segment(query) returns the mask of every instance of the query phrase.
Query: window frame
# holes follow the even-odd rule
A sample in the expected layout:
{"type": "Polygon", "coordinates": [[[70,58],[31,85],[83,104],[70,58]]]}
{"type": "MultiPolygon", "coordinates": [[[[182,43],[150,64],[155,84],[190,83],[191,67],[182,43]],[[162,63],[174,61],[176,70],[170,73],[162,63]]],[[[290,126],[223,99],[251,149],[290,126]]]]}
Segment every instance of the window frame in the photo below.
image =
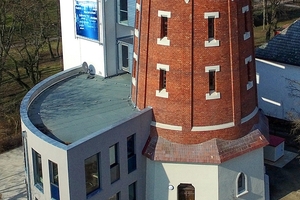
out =
{"type": "Polygon", "coordinates": [[[33,148],[32,150],[33,160],[34,176],[34,183],[35,187],[39,189],[42,193],[43,191],[43,172],[42,161],[41,154],[36,151],[33,148]]]}
{"type": "Polygon", "coordinates": [[[137,186],[136,182],[134,182],[128,186],[128,199],[131,200],[137,200],[137,191],[136,186],[137,186]],[[131,190],[133,190],[133,198],[131,198],[131,190]]]}
{"type": "Polygon", "coordinates": [[[170,11],[166,11],[158,10],[159,23],[160,27],[160,34],[158,39],[157,37],[157,44],[166,46],[170,46],[170,40],[168,36],[169,22],[171,17],[171,13],[170,11]]]}
{"type": "Polygon", "coordinates": [[[109,159],[110,171],[111,183],[113,183],[119,180],[120,178],[120,174],[119,157],[119,144],[117,143],[109,147],[109,159]]]}
{"type": "Polygon", "coordinates": [[[118,0],[118,24],[124,25],[128,26],[129,25],[128,12],[128,0],[118,0]],[[122,18],[123,15],[121,14],[126,14],[126,18],[124,21],[122,18]],[[126,6],[124,7],[121,6],[126,6]]]}
{"type": "Polygon", "coordinates": [[[242,172],[238,173],[238,174],[236,178],[236,197],[239,197],[248,193],[248,189],[247,178],[246,174],[242,172]]]}
{"type": "Polygon", "coordinates": [[[216,39],[216,20],[214,20],[219,18],[219,12],[205,12],[204,15],[204,19],[207,19],[207,39],[204,43],[204,46],[207,47],[213,47],[220,46],[219,40],[216,39]]]}
{"type": "Polygon", "coordinates": [[[128,165],[127,165],[128,167],[128,174],[136,170],[137,166],[136,161],[136,134],[134,134],[127,137],[127,157],[128,163],[127,161],[128,165]]]}
{"type": "Polygon", "coordinates": [[[251,35],[250,32],[249,26],[248,19],[250,19],[250,16],[248,16],[250,12],[249,11],[249,5],[245,5],[247,6],[242,7],[242,12],[244,16],[243,15],[244,21],[244,30],[243,39],[245,40],[249,39],[251,35]]]}
{"type": "Polygon", "coordinates": [[[159,78],[158,83],[158,90],[156,90],[156,95],[157,97],[168,98],[167,85],[167,72],[169,72],[170,68],[170,66],[165,64],[157,63],[156,69],[159,71],[158,78],[159,78]]]}
{"type": "Polygon", "coordinates": [[[220,66],[218,65],[214,65],[216,66],[206,66],[205,68],[205,72],[208,73],[208,92],[206,94],[206,100],[219,99],[220,99],[220,92],[217,92],[217,72],[221,71],[220,70],[220,66]],[[213,81],[212,79],[213,77],[213,81]]]}
{"type": "Polygon", "coordinates": [[[101,189],[100,178],[100,152],[89,157],[84,160],[85,181],[86,185],[85,190],[86,188],[86,194],[88,197],[99,191],[101,189]],[[91,168],[92,166],[91,176],[88,175],[87,170],[87,166],[90,168],[88,165],[92,165],[91,168]],[[87,185],[88,183],[93,185],[95,182],[95,185],[89,189],[88,189],[87,185]],[[95,167],[94,165],[95,163],[96,165],[95,167]]]}

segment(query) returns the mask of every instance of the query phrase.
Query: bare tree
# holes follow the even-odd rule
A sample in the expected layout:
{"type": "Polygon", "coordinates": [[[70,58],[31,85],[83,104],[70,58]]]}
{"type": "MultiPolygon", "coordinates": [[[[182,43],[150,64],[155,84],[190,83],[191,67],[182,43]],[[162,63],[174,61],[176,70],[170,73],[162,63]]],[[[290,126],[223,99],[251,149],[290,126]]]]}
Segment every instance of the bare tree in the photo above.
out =
{"type": "Polygon", "coordinates": [[[266,40],[267,41],[271,40],[270,39],[273,35],[274,30],[277,28],[278,18],[282,10],[282,6],[281,4],[282,0],[266,0],[264,6],[265,6],[264,10],[265,8],[264,14],[265,12],[265,19],[267,22],[266,40]]]}

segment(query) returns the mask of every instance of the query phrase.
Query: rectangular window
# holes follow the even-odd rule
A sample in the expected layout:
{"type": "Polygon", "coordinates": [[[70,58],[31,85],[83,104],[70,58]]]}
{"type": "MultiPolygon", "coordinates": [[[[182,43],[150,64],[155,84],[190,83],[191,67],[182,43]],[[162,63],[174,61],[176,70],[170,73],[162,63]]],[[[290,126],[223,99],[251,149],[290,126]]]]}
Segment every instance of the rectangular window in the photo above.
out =
{"type": "Polygon", "coordinates": [[[123,44],[121,45],[122,47],[121,51],[122,49],[122,68],[127,68],[125,69],[129,70],[127,69],[129,65],[128,64],[128,46],[123,44]]]}
{"type": "Polygon", "coordinates": [[[85,160],[85,173],[86,189],[86,193],[87,195],[96,190],[100,188],[99,173],[99,154],[96,154],[86,159],[85,160]]]}
{"type": "Polygon", "coordinates": [[[162,90],[162,89],[166,89],[166,70],[162,69],[160,69],[160,81],[159,85],[160,85],[159,89],[162,90]]]}
{"type": "Polygon", "coordinates": [[[119,200],[119,193],[116,194],[109,198],[109,200],[119,200]]]}
{"type": "Polygon", "coordinates": [[[244,20],[245,28],[245,32],[249,32],[248,25],[248,13],[250,12],[245,12],[244,15],[244,20]]]}
{"type": "Polygon", "coordinates": [[[214,17],[209,17],[208,20],[208,38],[210,39],[214,38],[214,17]]]}
{"type": "Polygon", "coordinates": [[[136,162],[135,145],[135,135],[132,135],[127,138],[127,150],[128,166],[128,173],[130,173],[136,169],[136,162]]]}
{"type": "Polygon", "coordinates": [[[59,194],[59,183],[58,179],[59,181],[58,174],[58,165],[55,163],[49,160],[49,166],[50,180],[51,198],[57,200],[59,200],[60,199],[59,194]]]}
{"type": "Polygon", "coordinates": [[[210,70],[209,73],[209,91],[211,92],[215,91],[215,70],[210,70]]]}
{"type": "Polygon", "coordinates": [[[109,148],[110,163],[110,167],[111,183],[112,183],[118,180],[119,180],[120,176],[120,172],[118,158],[118,144],[116,144],[114,145],[109,148]]]}
{"type": "Polygon", "coordinates": [[[167,37],[168,31],[168,18],[163,16],[161,16],[161,38],[167,37]]]}
{"type": "Polygon", "coordinates": [[[41,155],[34,150],[32,150],[33,154],[33,160],[34,164],[33,162],[34,170],[34,182],[36,186],[39,190],[43,191],[43,179],[42,168],[42,164],[41,155]]]}
{"type": "Polygon", "coordinates": [[[130,185],[129,186],[129,200],[136,200],[136,182],[135,182],[130,185]]]}
{"type": "Polygon", "coordinates": [[[119,23],[122,24],[128,25],[128,4],[127,0],[119,0],[119,23]]]}
{"type": "Polygon", "coordinates": [[[247,70],[248,82],[252,81],[251,80],[251,70],[250,65],[251,64],[247,63],[247,70]]]}

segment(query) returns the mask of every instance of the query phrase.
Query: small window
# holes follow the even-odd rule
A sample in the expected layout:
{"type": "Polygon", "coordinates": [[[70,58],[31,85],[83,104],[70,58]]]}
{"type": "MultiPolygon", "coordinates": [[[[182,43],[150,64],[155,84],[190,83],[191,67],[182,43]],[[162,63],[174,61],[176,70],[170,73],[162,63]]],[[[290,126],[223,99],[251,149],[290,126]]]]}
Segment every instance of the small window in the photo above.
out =
{"type": "Polygon", "coordinates": [[[121,24],[128,25],[128,4],[127,0],[119,0],[119,23],[121,24]]]}
{"type": "Polygon", "coordinates": [[[168,37],[169,37],[168,28],[169,30],[169,20],[171,17],[171,12],[167,11],[163,11],[159,10],[158,13],[158,17],[160,18],[158,22],[158,28],[160,28],[160,35],[158,35],[157,42],[157,44],[166,46],[170,46],[170,41],[168,37]]]}
{"type": "Polygon", "coordinates": [[[168,31],[168,18],[164,16],[161,16],[161,38],[167,37],[168,31]]]}
{"type": "Polygon", "coordinates": [[[166,89],[166,70],[162,69],[160,69],[160,81],[159,86],[160,84],[159,88],[160,90],[165,89],[166,89]]]}
{"type": "Polygon", "coordinates": [[[251,70],[250,65],[251,64],[247,63],[247,72],[248,82],[252,81],[251,80],[251,70]]]}
{"type": "Polygon", "coordinates": [[[96,154],[86,159],[85,160],[85,173],[86,189],[86,193],[87,195],[96,190],[99,189],[100,185],[99,180],[99,154],[96,154]]]}
{"type": "Polygon", "coordinates": [[[220,66],[218,65],[214,66],[206,66],[205,68],[205,72],[208,73],[208,93],[206,93],[206,100],[219,99],[220,99],[220,92],[217,92],[216,77],[216,73],[220,71],[220,66]]]}
{"type": "Polygon", "coordinates": [[[178,200],[195,200],[195,189],[193,185],[191,184],[182,184],[182,183],[177,187],[178,193],[178,200]]]}
{"type": "Polygon", "coordinates": [[[205,42],[205,47],[215,47],[220,45],[219,40],[216,39],[216,19],[220,18],[219,17],[219,12],[205,12],[204,14],[204,18],[207,19],[207,30],[208,38],[205,42]]]}
{"type": "Polygon", "coordinates": [[[215,72],[216,74],[215,70],[210,70],[208,74],[209,74],[209,90],[210,92],[214,92],[215,90],[215,72]]]}
{"type": "Polygon", "coordinates": [[[130,173],[136,169],[136,162],[135,145],[135,135],[132,135],[127,138],[127,151],[128,167],[128,173],[130,173]]]}
{"type": "Polygon", "coordinates": [[[49,160],[49,166],[50,180],[51,194],[51,198],[54,200],[58,200],[60,199],[59,194],[59,186],[58,169],[58,165],[55,163],[49,160]]]}
{"type": "Polygon", "coordinates": [[[115,194],[108,199],[109,200],[119,200],[119,193],[115,194]]]}
{"type": "Polygon", "coordinates": [[[213,17],[209,17],[208,20],[208,37],[209,39],[214,38],[214,18],[213,17]]]}
{"type": "Polygon", "coordinates": [[[119,180],[120,176],[120,172],[118,158],[118,144],[116,144],[114,145],[109,148],[110,162],[110,167],[111,183],[112,183],[118,180],[119,180]]]}
{"type": "Polygon", "coordinates": [[[245,28],[245,32],[249,32],[248,23],[248,13],[250,12],[245,12],[244,15],[244,22],[245,28]]]}
{"type": "Polygon", "coordinates": [[[43,191],[43,179],[42,164],[41,155],[34,150],[32,151],[33,153],[33,159],[34,165],[33,163],[34,169],[34,182],[36,186],[39,190],[43,191]]]}
{"type": "Polygon", "coordinates": [[[136,200],[136,182],[132,183],[130,186],[129,184],[129,189],[128,187],[129,191],[129,200],[136,200]]]}
{"type": "Polygon", "coordinates": [[[247,193],[248,192],[247,189],[247,178],[245,174],[244,173],[240,173],[237,178],[237,184],[236,182],[237,186],[236,185],[237,189],[237,197],[238,197],[242,195],[247,193]]]}

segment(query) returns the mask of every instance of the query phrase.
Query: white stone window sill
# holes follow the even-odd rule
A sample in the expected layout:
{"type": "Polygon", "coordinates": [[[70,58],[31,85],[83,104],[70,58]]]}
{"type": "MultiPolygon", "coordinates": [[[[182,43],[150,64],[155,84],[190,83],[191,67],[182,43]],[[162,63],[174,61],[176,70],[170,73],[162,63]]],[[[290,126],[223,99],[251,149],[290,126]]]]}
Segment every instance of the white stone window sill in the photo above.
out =
{"type": "Polygon", "coordinates": [[[243,191],[237,194],[236,197],[238,198],[248,193],[248,191],[246,190],[244,191],[243,191]]]}
{"type": "Polygon", "coordinates": [[[211,91],[208,93],[206,93],[206,100],[219,99],[220,99],[220,92],[211,91]]]}
{"type": "Polygon", "coordinates": [[[247,85],[247,90],[251,89],[253,86],[253,81],[249,81],[247,85]]]}
{"type": "Polygon", "coordinates": [[[167,93],[166,89],[161,89],[163,90],[156,90],[156,95],[157,97],[168,98],[168,91],[167,93]]]}
{"type": "Polygon", "coordinates": [[[132,83],[135,87],[136,85],[136,80],[133,76],[132,78],[132,83]]]}
{"type": "Polygon", "coordinates": [[[244,36],[244,40],[246,40],[250,38],[250,32],[245,32],[243,36],[244,36]]]}
{"type": "Polygon", "coordinates": [[[205,47],[211,47],[220,46],[219,42],[220,41],[213,38],[209,38],[209,40],[207,41],[205,41],[205,47]]]}
{"type": "Polygon", "coordinates": [[[157,44],[161,45],[170,46],[170,40],[166,37],[162,37],[164,38],[157,38],[157,44]]]}
{"type": "Polygon", "coordinates": [[[139,32],[136,28],[134,31],[135,36],[138,37],[139,37],[139,32]]]}

